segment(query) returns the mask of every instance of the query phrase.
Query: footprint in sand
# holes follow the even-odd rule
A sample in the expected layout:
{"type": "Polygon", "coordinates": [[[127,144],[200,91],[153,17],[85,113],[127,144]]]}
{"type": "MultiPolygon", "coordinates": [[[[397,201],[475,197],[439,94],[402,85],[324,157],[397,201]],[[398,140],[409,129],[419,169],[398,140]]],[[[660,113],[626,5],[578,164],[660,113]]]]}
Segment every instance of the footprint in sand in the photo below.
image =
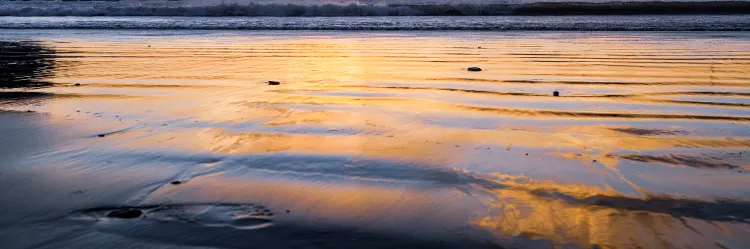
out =
{"type": "Polygon", "coordinates": [[[112,208],[96,208],[74,211],[71,216],[72,219],[81,220],[109,222],[126,221],[136,220],[174,223],[178,223],[208,227],[228,227],[238,229],[258,229],[267,227],[272,225],[272,218],[274,214],[268,209],[260,205],[246,204],[230,204],[222,203],[220,204],[175,204],[144,206],[131,206],[112,208]]]}

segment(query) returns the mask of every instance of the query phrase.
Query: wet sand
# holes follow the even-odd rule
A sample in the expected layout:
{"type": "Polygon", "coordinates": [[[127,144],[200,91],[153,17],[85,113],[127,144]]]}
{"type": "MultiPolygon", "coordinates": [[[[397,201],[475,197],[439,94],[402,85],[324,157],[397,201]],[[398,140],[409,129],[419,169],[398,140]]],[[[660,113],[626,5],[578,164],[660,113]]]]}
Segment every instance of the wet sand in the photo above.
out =
{"type": "Polygon", "coordinates": [[[750,49],[750,33],[488,32],[146,31],[55,30],[2,30],[0,110],[0,248],[180,248],[743,248],[750,247],[750,49]],[[476,65],[482,72],[466,71],[476,65]]]}

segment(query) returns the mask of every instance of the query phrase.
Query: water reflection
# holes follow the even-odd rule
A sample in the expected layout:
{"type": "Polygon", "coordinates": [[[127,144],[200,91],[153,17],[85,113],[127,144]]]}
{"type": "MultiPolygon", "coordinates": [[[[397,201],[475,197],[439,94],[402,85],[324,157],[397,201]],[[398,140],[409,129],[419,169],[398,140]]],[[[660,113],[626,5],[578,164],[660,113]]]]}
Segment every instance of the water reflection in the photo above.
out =
{"type": "Polygon", "coordinates": [[[519,245],[523,248],[635,248],[639,247],[656,248],[736,248],[731,246],[745,240],[737,237],[749,229],[750,217],[745,210],[750,207],[750,202],[729,200],[703,201],[654,196],[645,199],[617,196],[595,195],[582,198],[558,192],[544,190],[526,191],[505,189],[491,191],[498,198],[491,203],[495,214],[475,220],[474,224],[492,231],[499,237],[512,235],[511,245],[519,245]]]}
{"type": "Polygon", "coordinates": [[[485,243],[511,248],[683,248],[693,244],[701,248],[731,248],[731,243],[747,245],[748,215],[747,149],[750,145],[746,99],[747,59],[746,42],[727,40],[708,43],[686,39],[665,41],[658,35],[589,34],[552,40],[550,34],[499,35],[490,33],[458,39],[453,33],[426,38],[323,34],[247,35],[232,33],[217,37],[161,35],[154,30],[154,38],[120,32],[121,40],[95,35],[70,38],[73,42],[54,42],[55,50],[40,48],[12,55],[29,59],[2,74],[12,82],[57,96],[38,110],[50,113],[49,125],[79,138],[35,157],[37,169],[62,185],[78,182],[90,201],[64,211],[119,207],[180,209],[190,213],[211,203],[261,205],[274,212],[273,225],[268,229],[235,231],[229,226],[200,227],[180,219],[162,224],[145,220],[108,222],[103,232],[176,244],[243,247],[247,237],[262,235],[270,247],[293,247],[313,240],[321,246],[389,248],[384,238],[403,243],[389,246],[436,248],[480,248],[485,243]],[[712,83],[696,58],[716,50],[725,53],[712,59],[722,62],[712,83]],[[482,73],[466,72],[467,63],[482,63],[482,73]],[[280,80],[282,85],[268,86],[267,80],[280,80]],[[472,232],[493,236],[463,237],[472,232]],[[699,102],[684,98],[702,97],[699,102]],[[177,239],[172,232],[185,234],[177,239]]]}
{"type": "MultiPolygon", "coordinates": [[[[44,79],[54,76],[55,62],[53,58],[55,54],[54,50],[37,42],[27,41],[16,42],[0,41],[0,89],[30,88],[50,87],[52,84],[44,79]]],[[[0,91],[0,104],[5,105],[16,105],[24,103],[22,100],[35,99],[51,95],[47,93],[37,92],[0,91]]]]}
{"type": "Polygon", "coordinates": [[[54,76],[54,70],[56,66],[54,58],[55,56],[55,50],[38,42],[30,41],[20,41],[14,42],[0,41],[0,88],[23,88],[44,87],[51,86],[51,83],[44,81],[44,79],[54,76]]]}

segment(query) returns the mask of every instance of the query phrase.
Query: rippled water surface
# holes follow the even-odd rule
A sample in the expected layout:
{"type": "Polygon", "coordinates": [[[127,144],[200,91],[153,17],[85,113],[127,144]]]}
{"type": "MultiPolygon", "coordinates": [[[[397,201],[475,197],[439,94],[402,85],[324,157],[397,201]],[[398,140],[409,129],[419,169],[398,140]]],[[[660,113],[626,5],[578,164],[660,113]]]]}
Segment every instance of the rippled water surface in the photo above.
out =
{"type": "Polygon", "coordinates": [[[750,31],[750,15],[640,15],[618,16],[596,15],[576,16],[407,16],[335,17],[190,17],[160,16],[108,16],[88,16],[83,13],[78,16],[21,16],[4,16],[0,7],[0,29],[113,29],[204,30],[377,30],[386,31],[401,30],[434,31],[457,30],[494,31],[520,31],[524,30],[535,31],[750,31]]]}
{"type": "Polygon", "coordinates": [[[420,32],[204,31],[0,30],[1,87],[0,94],[0,189],[0,248],[103,248],[115,244],[127,248],[611,248],[750,248],[750,32],[657,33],[573,32],[420,32]],[[466,71],[476,65],[482,72],[466,71]]]}

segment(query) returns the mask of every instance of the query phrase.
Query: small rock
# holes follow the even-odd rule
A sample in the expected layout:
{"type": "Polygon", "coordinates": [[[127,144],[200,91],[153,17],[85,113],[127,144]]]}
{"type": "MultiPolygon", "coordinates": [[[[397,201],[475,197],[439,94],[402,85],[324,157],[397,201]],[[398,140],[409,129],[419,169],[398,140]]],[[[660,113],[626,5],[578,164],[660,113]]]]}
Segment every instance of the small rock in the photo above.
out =
{"type": "Polygon", "coordinates": [[[555,97],[559,96],[559,92],[558,91],[554,91],[553,94],[553,96],[557,96],[555,97]]]}
{"type": "Polygon", "coordinates": [[[78,112],[80,112],[80,110],[75,111],[78,112]]]}
{"type": "Polygon", "coordinates": [[[268,81],[268,84],[271,85],[280,85],[280,82],[276,81],[268,81]]]}
{"type": "Polygon", "coordinates": [[[174,185],[178,185],[182,183],[181,181],[177,180],[169,182],[174,185]]]}
{"type": "Polygon", "coordinates": [[[35,112],[32,110],[27,110],[28,114],[29,113],[35,112]]]}
{"type": "Polygon", "coordinates": [[[597,162],[597,160],[592,160],[593,162],[597,162]]]}
{"type": "Polygon", "coordinates": [[[75,83],[74,86],[81,86],[81,84],[79,83],[75,83]]]}
{"type": "Polygon", "coordinates": [[[143,213],[141,210],[133,209],[128,209],[124,210],[116,210],[111,212],[107,214],[107,217],[113,218],[128,219],[136,218],[140,217],[143,213]]]}
{"type": "Polygon", "coordinates": [[[524,154],[527,156],[530,154],[526,153],[524,154]]]}
{"type": "Polygon", "coordinates": [[[100,137],[104,137],[107,135],[105,134],[99,134],[96,136],[100,137]]]}
{"type": "Polygon", "coordinates": [[[466,70],[473,72],[477,72],[482,71],[482,69],[478,67],[470,67],[466,70]]]}
{"type": "Polygon", "coordinates": [[[290,213],[290,209],[289,211],[287,208],[286,213],[290,213]]]}

